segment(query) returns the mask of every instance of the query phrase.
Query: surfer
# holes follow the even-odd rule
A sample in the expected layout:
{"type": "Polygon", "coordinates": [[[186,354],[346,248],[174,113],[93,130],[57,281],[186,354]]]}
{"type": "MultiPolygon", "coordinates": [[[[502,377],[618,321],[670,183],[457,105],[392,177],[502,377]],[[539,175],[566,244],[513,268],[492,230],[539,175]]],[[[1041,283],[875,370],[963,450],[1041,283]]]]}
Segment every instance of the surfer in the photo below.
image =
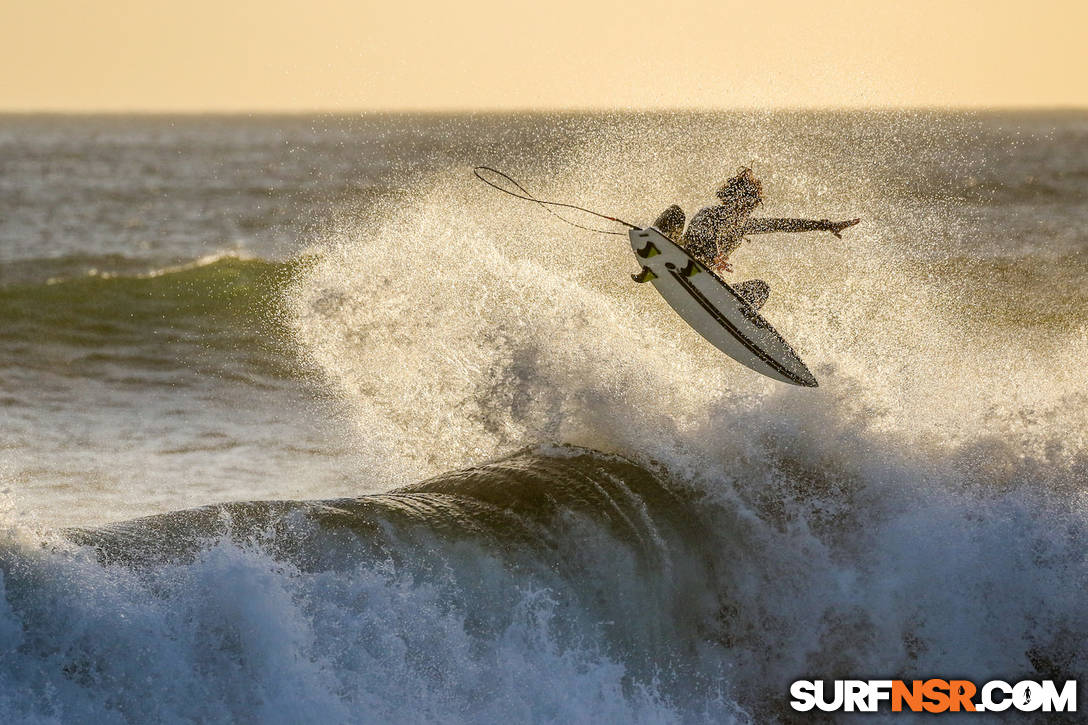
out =
{"type": "MultiPolygon", "coordinates": [[[[843,230],[860,222],[860,218],[838,222],[818,220],[783,218],[750,218],[751,213],[763,202],[762,185],[749,168],[741,168],[736,175],[724,183],[716,192],[721,204],[703,208],[694,215],[685,232],[685,214],[679,205],[672,205],[658,217],[653,226],[682,247],[702,263],[720,275],[733,270],[728,258],[745,239],[745,235],[778,232],[828,231],[840,238],[843,230]]],[[[762,280],[754,279],[730,286],[755,308],[760,309],[769,297],[769,285],[762,280]]]]}

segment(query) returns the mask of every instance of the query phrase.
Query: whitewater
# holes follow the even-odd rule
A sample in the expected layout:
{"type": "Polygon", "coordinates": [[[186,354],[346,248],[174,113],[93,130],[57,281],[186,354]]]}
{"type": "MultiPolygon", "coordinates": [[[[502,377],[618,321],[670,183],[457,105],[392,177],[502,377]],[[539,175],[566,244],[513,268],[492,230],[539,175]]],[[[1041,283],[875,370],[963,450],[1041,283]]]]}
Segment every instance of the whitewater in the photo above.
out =
{"type": "Polygon", "coordinates": [[[794,722],[788,684],[799,678],[1081,679],[1087,669],[1088,397],[1081,367],[1088,354],[1085,238],[1088,117],[1079,113],[955,114],[889,112],[169,119],[9,118],[0,123],[5,162],[0,231],[0,409],[0,719],[6,722],[794,722]],[[764,178],[767,215],[864,219],[841,240],[821,234],[760,237],[735,253],[736,279],[763,277],[772,287],[765,314],[821,380],[815,391],[777,384],[725,359],[628,274],[638,270],[625,239],[584,234],[472,180],[475,163],[501,165],[543,198],[568,200],[645,224],[674,201],[691,213],[742,163],[764,178]]]}

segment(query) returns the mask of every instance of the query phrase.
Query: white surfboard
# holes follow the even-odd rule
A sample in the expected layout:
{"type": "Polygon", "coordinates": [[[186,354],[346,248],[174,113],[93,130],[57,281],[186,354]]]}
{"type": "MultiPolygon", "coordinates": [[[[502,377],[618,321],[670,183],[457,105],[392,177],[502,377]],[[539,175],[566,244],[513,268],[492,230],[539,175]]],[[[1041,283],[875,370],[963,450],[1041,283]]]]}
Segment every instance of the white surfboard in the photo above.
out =
{"type": "Polygon", "coordinates": [[[726,283],[654,227],[644,229],[632,229],[629,233],[632,248],[643,270],[632,278],[637,282],[650,282],[668,303],[689,325],[721,351],[753,370],[779,381],[807,387],[817,387],[816,379],[790,346],[750,304],[726,283]]]}

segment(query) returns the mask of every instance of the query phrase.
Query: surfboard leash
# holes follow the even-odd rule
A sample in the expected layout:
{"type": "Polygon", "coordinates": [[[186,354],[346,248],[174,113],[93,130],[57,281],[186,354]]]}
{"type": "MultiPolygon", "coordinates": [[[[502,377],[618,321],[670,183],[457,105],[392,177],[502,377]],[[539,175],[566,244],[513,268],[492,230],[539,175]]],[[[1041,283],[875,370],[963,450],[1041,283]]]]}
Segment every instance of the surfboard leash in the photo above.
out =
{"type": "Polygon", "coordinates": [[[538,199],[513,178],[503,172],[488,166],[476,166],[473,170],[474,175],[481,181],[499,191],[517,198],[538,204],[548,212],[562,221],[577,228],[596,233],[613,235],[626,236],[625,232],[597,229],[581,225],[566,218],[549,207],[553,206],[573,209],[599,217],[609,221],[621,224],[631,229],[640,228],[621,219],[597,212],[574,204],[538,199]],[[490,172],[508,181],[522,193],[520,194],[503,187],[484,177],[482,171],[490,172]]]}

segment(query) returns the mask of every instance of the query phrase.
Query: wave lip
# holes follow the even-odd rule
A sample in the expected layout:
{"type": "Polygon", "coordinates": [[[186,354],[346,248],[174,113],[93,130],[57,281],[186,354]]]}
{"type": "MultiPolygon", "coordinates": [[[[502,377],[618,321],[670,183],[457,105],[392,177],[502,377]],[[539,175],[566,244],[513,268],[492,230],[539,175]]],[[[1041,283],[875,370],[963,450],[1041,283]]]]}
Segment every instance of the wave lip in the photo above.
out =
{"type": "Polygon", "coordinates": [[[462,544],[485,548],[489,556],[507,557],[529,572],[535,565],[572,583],[616,578],[603,572],[585,572],[577,562],[591,550],[572,551],[572,532],[577,532],[585,544],[629,553],[631,566],[641,569],[643,580],[665,575],[682,560],[695,558],[710,536],[695,508],[700,497],[627,458],[572,446],[532,447],[491,462],[380,493],[353,498],[318,501],[258,501],[213,505],[122,522],[92,529],[69,529],[65,535],[76,544],[93,547],[103,562],[142,566],[192,560],[203,549],[225,538],[240,543],[257,543],[306,569],[356,565],[359,560],[375,561],[393,557],[407,561],[428,559],[428,546],[447,551],[462,544]]]}

